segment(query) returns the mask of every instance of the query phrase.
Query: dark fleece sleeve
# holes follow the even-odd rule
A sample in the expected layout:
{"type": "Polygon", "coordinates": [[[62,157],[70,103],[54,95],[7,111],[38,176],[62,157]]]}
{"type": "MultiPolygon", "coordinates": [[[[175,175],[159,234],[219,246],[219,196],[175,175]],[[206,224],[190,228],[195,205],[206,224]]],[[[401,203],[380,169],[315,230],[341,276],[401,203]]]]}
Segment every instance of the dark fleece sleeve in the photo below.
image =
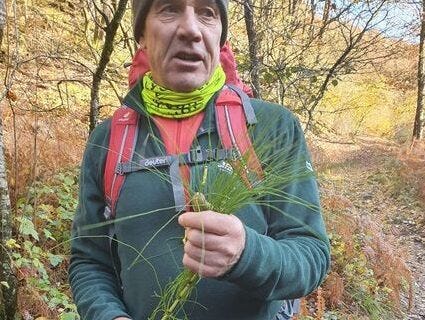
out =
{"type": "Polygon", "coordinates": [[[106,220],[103,215],[105,204],[103,190],[103,165],[106,154],[106,148],[109,137],[109,121],[97,127],[90,136],[85,152],[81,169],[79,203],[73,223],[71,249],[71,258],[69,270],[69,277],[74,300],[81,318],[89,320],[111,320],[121,316],[130,318],[125,311],[125,307],[120,298],[120,288],[118,279],[112,263],[108,233],[109,229],[108,225],[91,229],[83,228],[106,220]]]}
{"type": "Polygon", "coordinates": [[[280,106],[261,103],[258,117],[259,121],[255,130],[254,145],[262,145],[273,144],[269,148],[273,152],[266,157],[270,162],[264,164],[266,174],[274,171],[269,167],[283,168],[288,177],[287,182],[282,184],[279,192],[266,198],[266,202],[263,209],[268,221],[268,231],[266,235],[259,234],[254,230],[246,227],[246,246],[239,261],[225,278],[245,289],[258,298],[268,300],[276,300],[297,298],[307,295],[319,286],[323,280],[330,266],[330,251],[329,242],[320,210],[318,187],[313,172],[303,132],[297,119],[287,110],[280,106]]]}

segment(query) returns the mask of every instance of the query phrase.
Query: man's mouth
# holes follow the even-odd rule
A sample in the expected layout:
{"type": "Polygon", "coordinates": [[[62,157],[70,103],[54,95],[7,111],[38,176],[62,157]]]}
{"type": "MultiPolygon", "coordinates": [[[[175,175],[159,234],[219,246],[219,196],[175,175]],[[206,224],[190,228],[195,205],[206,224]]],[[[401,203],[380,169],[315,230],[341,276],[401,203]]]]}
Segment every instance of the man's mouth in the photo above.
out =
{"type": "Polygon", "coordinates": [[[201,60],[203,60],[202,59],[201,55],[195,53],[183,52],[178,52],[175,57],[181,60],[182,60],[190,62],[197,62],[201,60]]]}

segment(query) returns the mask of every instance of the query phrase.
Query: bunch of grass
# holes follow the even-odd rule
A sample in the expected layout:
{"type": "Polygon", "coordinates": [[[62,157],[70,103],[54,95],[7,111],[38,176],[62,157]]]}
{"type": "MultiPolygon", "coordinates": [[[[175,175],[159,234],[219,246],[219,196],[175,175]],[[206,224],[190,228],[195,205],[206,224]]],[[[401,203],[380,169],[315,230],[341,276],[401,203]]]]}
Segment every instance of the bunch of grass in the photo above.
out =
{"type": "MultiPolygon", "coordinates": [[[[162,314],[161,320],[172,319],[177,319],[175,315],[178,310],[182,309],[183,305],[190,297],[194,289],[201,278],[198,274],[186,269],[184,269],[165,289],[162,295],[159,303],[149,318],[149,320],[156,319],[159,314],[162,314]]],[[[198,192],[194,194],[191,203],[194,212],[200,212],[206,210],[211,209],[211,205],[206,200],[203,194],[198,192]]],[[[185,237],[182,241],[185,242],[185,237]]]]}
{"type": "MultiPolygon", "coordinates": [[[[264,169],[262,173],[254,172],[248,165],[248,156],[244,156],[234,161],[206,164],[197,170],[192,170],[190,183],[187,187],[191,195],[191,201],[192,211],[196,212],[211,210],[224,214],[233,214],[246,205],[253,204],[267,206],[286,215],[279,207],[279,203],[288,202],[306,206],[318,212],[318,208],[304,200],[286,192],[284,188],[297,181],[311,177],[314,173],[306,164],[307,158],[299,158],[292,154],[290,150],[286,153],[273,153],[272,150],[278,142],[267,138],[268,143],[264,143],[265,135],[263,139],[258,139],[255,144],[257,157],[259,158],[264,169]]],[[[166,320],[179,319],[178,314],[184,312],[184,306],[189,300],[192,293],[201,279],[199,275],[188,270],[184,269],[174,280],[169,283],[161,294],[159,303],[148,319],[153,320],[157,319],[166,320]]]]}

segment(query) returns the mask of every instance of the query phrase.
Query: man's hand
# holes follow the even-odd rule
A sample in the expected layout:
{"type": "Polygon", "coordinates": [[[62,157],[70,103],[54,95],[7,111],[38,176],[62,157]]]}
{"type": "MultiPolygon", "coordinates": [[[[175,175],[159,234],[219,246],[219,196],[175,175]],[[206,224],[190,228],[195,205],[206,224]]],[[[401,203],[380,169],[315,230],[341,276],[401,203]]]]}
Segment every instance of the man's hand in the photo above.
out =
{"type": "Polygon", "coordinates": [[[186,241],[184,248],[183,265],[192,271],[204,277],[218,277],[226,273],[233,265],[237,263],[245,247],[245,230],[243,224],[236,216],[223,214],[211,211],[204,211],[202,212],[187,212],[181,215],[178,220],[179,224],[186,229],[186,241]]]}

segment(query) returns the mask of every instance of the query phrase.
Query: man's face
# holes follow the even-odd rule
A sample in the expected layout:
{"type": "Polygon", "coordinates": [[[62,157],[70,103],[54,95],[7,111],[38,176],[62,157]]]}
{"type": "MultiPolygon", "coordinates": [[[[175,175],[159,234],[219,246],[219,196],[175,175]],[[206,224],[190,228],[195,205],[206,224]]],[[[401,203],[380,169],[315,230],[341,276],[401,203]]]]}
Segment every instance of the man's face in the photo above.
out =
{"type": "Polygon", "coordinates": [[[144,33],[140,39],[139,43],[146,51],[154,81],[160,85],[176,92],[190,92],[200,87],[210,79],[219,62],[220,42],[222,27],[219,8],[214,0],[154,0],[151,6],[145,21],[144,33]]]}

